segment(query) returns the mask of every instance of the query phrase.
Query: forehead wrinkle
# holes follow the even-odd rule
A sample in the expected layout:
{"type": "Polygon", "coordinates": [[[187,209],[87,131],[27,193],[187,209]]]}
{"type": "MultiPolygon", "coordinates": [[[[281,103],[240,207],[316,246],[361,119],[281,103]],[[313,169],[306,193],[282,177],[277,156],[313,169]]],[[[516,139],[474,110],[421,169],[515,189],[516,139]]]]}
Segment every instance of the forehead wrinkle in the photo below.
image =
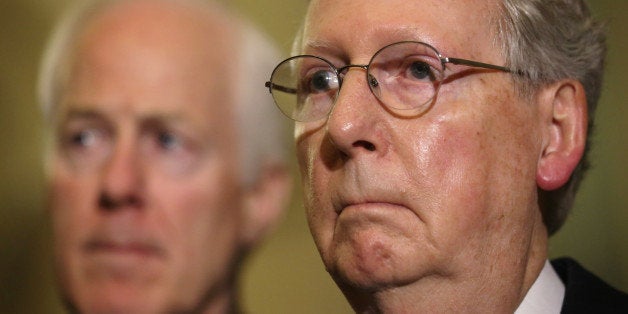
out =
{"type": "Polygon", "coordinates": [[[318,39],[309,39],[304,43],[303,47],[303,51],[308,51],[315,50],[313,51],[324,50],[331,50],[338,49],[337,45],[333,45],[330,41],[318,39]]]}
{"type": "Polygon", "coordinates": [[[338,55],[344,57],[358,53],[370,56],[383,47],[390,44],[403,41],[417,41],[429,44],[439,49],[438,44],[435,44],[436,40],[426,32],[422,31],[419,27],[403,25],[404,26],[373,26],[364,32],[365,36],[361,36],[348,49],[344,47],[341,39],[305,38],[303,48],[301,52],[306,54],[319,53],[328,53],[338,55]]]}
{"type": "Polygon", "coordinates": [[[62,121],[66,121],[74,119],[81,119],[92,120],[102,118],[104,115],[98,110],[89,107],[79,106],[75,106],[70,108],[67,112],[65,112],[61,118],[62,121]]]}
{"type": "MultiPolygon", "coordinates": [[[[323,36],[330,39],[330,43],[317,44],[321,39],[315,38],[310,41],[305,37],[303,43],[313,42],[312,48],[324,49],[335,42],[342,43],[349,41],[353,44],[338,50],[350,55],[354,52],[364,54],[374,53],[384,46],[398,41],[411,40],[424,42],[436,48],[441,55],[472,58],[479,53],[471,48],[476,41],[471,38],[472,33],[465,37],[452,40],[452,36],[461,33],[459,29],[447,26],[457,15],[442,21],[440,26],[433,28],[434,24],[425,23],[419,14],[414,22],[400,23],[396,20],[385,20],[379,19],[377,14],[374,14],[373,22],[367,26],[359,29],[359,33],[352,38],[347,36],[347,32],[355,31],[355,29],[331,29],[327,27],[312,27],[307,24],[319,24],[323,22],[312,23],[312,5],[307,16],[308,21],[304,28],[304,35],[307,36],[310,31],[314,30],[314,36],[323,36]],[[470,38],[470,42],[463,41],[470,38]]],[[[500,0],[463,0],[469,1],[482,10],[486,14],[476,17],[465,16],[471,20],[460,20],[467,23],[480,23],[488,27],[477,34],[480,35],[488,33],[495,34],[496,30],[494,25],[495,15],[499,14],[500,0]]],[[[435,10],[442,11],[445,17],[449,6],[459,6],[458,0],[444,0],[424,4],[434,6],[435,10]]],[[[494,51],[496,36],[490,36],[492,39],[488,47],[494,51]]],[[[326,1],[313,1],[322,7],[326,1]]],[[[396,9],[403,10],[405,6],[401,5],[396,9]]],[[[366,14],[364,18],[368,19],[371,14],[366,14]]],[[[465,17],[464,13],[459,17],[465,17]]]]}
{"type": "Polygon", "coordinates": [[[180,106],[172,106],[165,108],[153,107],[149,106],[145,107],[129,106],[113,106],[90,104],[84,103],[72,102],[63,107],[69,108],[63,114],[63,119],[78,118],[95,118],[99,117],[106,118],[116,118],[116,117],[131,118],[137,122],[150,121],[180,122],[185,120],[185,114],[179,110],[180,106]],[[148,111],[143,109],[148,108],[148,111]]]}

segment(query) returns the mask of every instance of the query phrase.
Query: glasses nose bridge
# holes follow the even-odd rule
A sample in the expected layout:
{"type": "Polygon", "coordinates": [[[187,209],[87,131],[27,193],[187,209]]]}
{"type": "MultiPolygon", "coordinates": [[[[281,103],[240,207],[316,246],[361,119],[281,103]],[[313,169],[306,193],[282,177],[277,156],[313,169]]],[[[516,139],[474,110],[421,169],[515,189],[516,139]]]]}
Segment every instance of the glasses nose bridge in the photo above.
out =
{"type": "MultiPolygon", "coordinates": [[[[336,92],[336,96],[333,100],[333,102],[328,114],[327,118],[329,119],[329,117],[336,106],[339,95],[343,84],[344,78],[348,72],[352,68],[357,68],[365,70],[365,75],[367,79],[367,85],[369,85],[369,91],[374,94],[374,93],[371,87],[372,81],[368,72],[369,70],[370,64],[349,64],[336,69],[338,80],[338,88],[336,92]]],[[[376,80],[373,77],[373,81],[377,84],[376,80]]]]}
{"type": "Polygon", "coordinates": [[[339,87],[341,87],[344,77],[348,72],[351,68],[360,68],[366,71],[368,71],[369,65],[351,64],[349,64],[337,69],[337,73],[339,80],[339,87]]]}
{"type": "Polygon", "coordinates": [[[365,70],[368,70],[369,65],[351,64],[347,64],[349,65],[346,65],[337,69],[337,73],[340,74],[345,71],[347,71],[351,68],[361,68],[365,70]]]}
{"type": "Polygon", "coordinates": [[[369,67],[369,65],[367,64],[348,64],[338,69],[335,71],[339,74],[337,75],[342,78],[343,77],[348,74],[344,73],[345,72],[350,72],[348,71],[352,68],[359,68],[365,70],[363,71],[368,71],[369,67]]]}

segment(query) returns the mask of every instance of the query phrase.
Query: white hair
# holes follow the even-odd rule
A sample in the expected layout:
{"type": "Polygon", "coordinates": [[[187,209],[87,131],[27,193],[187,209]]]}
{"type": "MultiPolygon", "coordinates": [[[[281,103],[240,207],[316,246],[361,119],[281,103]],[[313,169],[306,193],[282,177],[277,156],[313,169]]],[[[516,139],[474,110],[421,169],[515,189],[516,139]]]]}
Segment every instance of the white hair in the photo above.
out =
{"type": "Polygon", "coordinates": [[[253,173],[262,167],[264,163],[284,163],[287,152],[286,142],[288,142],[287,121],[276,107],[268,89],[264,88],[264,83],[268,78],[275,66],[280,60],[278,51],[264,35],[248,24],[244,24],[241,33],[239,52],[239,67],[236,72],[236,97],[238,122],[240,126],[239,130],[242,141],[242,150],[244,173],[253,173]]]}
{"type": "MultiPolygon", "coordinates": [[[[264,84],[275,64],[279,62],[280,53],[269,38],[243,19],[219,5],[218,3],[194,0],[158,0],[169,1],[182,5],[195,5],[202,9],[218,10],[222,14],[230,15],[234,20],[237,50],[239,54],[233,59],[235,75],[234,86],[229,90],[234,93],[236,118],[234,122],[238,133],[242,180],[247,184],[255,183],[262,166],[285,163],[288,138],[285,129],[287,125],[283,120],[264,84]]],[[[53,125],[54,112],[69,80],[71,63],[75,53],[77,41],[85,25],[96,15],[100,13],[106,8],[118,2],[131,0],[91,0],[74,7],[58,24],[50,39],[42,59],[38,84],[38,98],[47,124],[53,125]]]]}

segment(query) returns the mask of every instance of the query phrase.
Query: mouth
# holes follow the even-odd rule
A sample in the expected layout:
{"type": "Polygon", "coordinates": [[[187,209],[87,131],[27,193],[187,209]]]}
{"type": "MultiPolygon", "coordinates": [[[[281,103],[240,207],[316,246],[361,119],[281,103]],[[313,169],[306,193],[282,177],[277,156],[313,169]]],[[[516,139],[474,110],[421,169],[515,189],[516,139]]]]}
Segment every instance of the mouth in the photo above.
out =
{"type": "Polygon", "coordinates": [[[152,241],[134,240],[124,240],[102,239],[95,238],[97,239],[92,239],[86,242],[83,247],[85,254],[93,256],[127,257],[142,258],[161,258],[165,256],[165,252],[161,247],[152,241]]]}
{"type": "Polygon", "coordinates": [[[405,206],[402,204],[392,202],[382,201],[363,201],[359,202],[351,202],[343,203],[335,207],[335,211],[338,216],[343,212],[348,211],[355,211],[359,212],[364,211],[386,211],[391,210],[398,209],[405,206]]]}

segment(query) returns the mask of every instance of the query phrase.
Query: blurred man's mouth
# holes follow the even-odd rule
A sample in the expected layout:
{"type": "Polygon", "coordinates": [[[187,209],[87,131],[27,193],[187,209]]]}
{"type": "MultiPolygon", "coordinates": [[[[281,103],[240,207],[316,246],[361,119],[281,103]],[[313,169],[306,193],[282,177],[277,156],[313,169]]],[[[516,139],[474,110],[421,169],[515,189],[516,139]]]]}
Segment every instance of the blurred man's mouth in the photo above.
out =
{"type": "Polygon", "coordinates": [[[142,240],[119,237],[115,238],[99,237],[88,240],[83,247],[83,252],[88,256],[96,258],[101,257],[101,258],[134,259],[144,259],[161,258],[165,257],[165,251],[156,242],[148,240],[142,240]]]}

